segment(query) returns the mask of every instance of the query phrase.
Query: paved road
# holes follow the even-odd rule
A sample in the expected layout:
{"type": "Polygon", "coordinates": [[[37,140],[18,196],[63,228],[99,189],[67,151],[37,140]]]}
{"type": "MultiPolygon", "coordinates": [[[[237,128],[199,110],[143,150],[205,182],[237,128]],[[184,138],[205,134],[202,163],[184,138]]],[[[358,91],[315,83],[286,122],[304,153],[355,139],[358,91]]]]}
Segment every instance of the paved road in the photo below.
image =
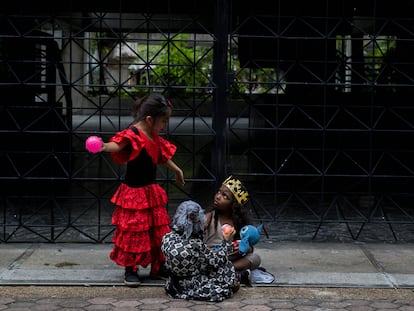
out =
{"type": "Polygon", "coordinates": [[[159,286],[144,286],[134,289],[121,286],[113,287],[98,286],[94,287],[81,287],[77,286],[65,287],[29,286],[7,286],[1,287],[0,298],[0,310],[17,311],[39,310],[43,311],[52,310],[150,310],[178,311],[191,310],[197,311],[202,310],[230,310],[265,311],[269,310],[324,311],[333,310],[338,311],[342,310],[365,311],[383,311],[387,310],[414,311],[414,293],[412,289],[379,289],[357,288],[337,288],[265,287],[244,287],[230,299],[217,303],[171,299],[165,295],[163,288],[159,286]]]}

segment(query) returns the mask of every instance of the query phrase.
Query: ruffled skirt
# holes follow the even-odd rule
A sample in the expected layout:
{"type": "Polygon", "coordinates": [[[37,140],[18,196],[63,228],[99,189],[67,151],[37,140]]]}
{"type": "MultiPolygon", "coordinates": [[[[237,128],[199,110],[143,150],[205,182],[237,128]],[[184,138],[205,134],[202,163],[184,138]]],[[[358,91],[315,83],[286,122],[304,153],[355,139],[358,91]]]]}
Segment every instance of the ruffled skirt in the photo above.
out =
{"type": "Polygon", "coordinates": [[[120,266],[139,266],[146,267],[151,263],[151,273],[157,274],[161,263],[165,261],[165,257],[161,251],[161,244],[162,238],[166,233],[170,232],[170,219],[165,206],[168,201],[167,195],[164,189],[158,184],[153,184],[137,188],[133,188],[122,183],[118,188],[111,200],[116,206],[112,219],[112,224],[116,225],[116,227],[113,239],[114,247],[109,257],[120,266]]]}

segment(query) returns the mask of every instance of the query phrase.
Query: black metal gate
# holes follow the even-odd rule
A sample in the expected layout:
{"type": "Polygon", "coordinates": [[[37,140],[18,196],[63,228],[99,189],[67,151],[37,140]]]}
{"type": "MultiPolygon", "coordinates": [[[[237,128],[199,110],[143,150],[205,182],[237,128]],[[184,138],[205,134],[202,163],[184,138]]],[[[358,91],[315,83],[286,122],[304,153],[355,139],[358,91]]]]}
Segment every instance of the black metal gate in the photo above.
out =
{"type": "Polygon", "coordinates": [[[414,83],[414,26],[410,14],[414,5],[409,1],[397,1],[391,8],[378,1],[362,4],[349,1],[318,1],[307,4],[300,1],[258,1],[253,7],[238,1],[182,1],[178,4],[168,1],[138,3],[114,2],[97,7],[91,2],[70,1],[64,10],[58,7],[40,8],[28,0],[8,5],[0,17],[0,108],[1,167],[0,242],[110,242],[113,229],[110,223],[113,207],[109,200],[121,180],[124,168],[113,163],[107,154],[89,154],[84,147],[85,138],[94,133],[107,138],[132,122],[129,111],[133,99],[149,91],[161,92],[172,99],[175,108],[166,136],[179,147],[175,160],[184,170],[187,183],[183,188],[174,185],[172,173],[160,168],[157,179],[167,190],[170,200],[168,210],[172,213],[179,202],[191,198],[208,205],[218,184],[229,173],[237,174],[246,183],[253,197],[250,207],[257,220],[264,222],[267,237],[279,240],[294,239],[386,241],[413,241],[414,210],[413,205],[414,166],[411,142],[414,137],[414,117],[411,99],[414,83]]]}

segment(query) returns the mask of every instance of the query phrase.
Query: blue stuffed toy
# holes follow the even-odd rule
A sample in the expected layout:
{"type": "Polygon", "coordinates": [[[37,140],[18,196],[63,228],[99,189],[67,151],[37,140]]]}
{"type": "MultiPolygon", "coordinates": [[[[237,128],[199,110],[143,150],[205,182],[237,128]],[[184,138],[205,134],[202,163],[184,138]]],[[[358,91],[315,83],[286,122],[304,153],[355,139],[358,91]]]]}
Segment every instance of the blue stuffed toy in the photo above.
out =
{"type": "Polygon", "coordinates": [[[257,227],[256,227],[252,225],[247,225],[241,228],[240,233],[241,241],[240,239],[239,248],[239,253],[243,255],[245,255],[248,251],[249,247],[250,247],[258,243],[260,239],[260,233],[261,235],[263,225],[261,224],[257,227]]]}

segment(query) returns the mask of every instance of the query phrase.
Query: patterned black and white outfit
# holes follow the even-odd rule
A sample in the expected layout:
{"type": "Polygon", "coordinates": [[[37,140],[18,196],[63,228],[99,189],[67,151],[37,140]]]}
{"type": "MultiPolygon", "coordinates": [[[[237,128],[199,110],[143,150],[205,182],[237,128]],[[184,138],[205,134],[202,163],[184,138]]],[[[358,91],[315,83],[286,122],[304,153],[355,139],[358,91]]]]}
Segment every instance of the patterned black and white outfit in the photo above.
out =
{"type": "MultiPolygon", "coordinates": [[[[203,236],[192,233],[189,237],[181,230],[177,226],[173,225],[172,232],[165,234],[162,241],[161,249],[166,258],[166,268],[170,271],[170,276],[166,282],[165,287],[167,294],[173,298],[203,300],[212,301],[222,301],[232,295],[234,290],[238,285],[238,280],[233,265],[228,259],[228,253],[233,250],[231,243],[223,241],[220,247],[216,250],[210,249],[203,241],[203,236]]],[[[190,200],[185,203],[195,203],[190,200]]]]}

